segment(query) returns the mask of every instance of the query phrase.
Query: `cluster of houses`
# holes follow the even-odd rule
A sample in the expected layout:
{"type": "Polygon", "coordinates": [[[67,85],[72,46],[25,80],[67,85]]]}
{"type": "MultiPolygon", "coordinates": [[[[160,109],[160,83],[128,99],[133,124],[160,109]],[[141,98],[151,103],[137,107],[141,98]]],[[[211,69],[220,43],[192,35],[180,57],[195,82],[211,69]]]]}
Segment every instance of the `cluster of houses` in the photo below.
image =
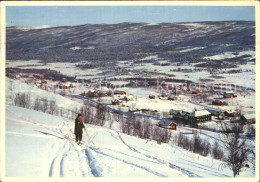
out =
{"type": "MultiPolygon", "coordinates": [[[[157,98],[164,100],[168,99],[166,100],[177,101],[178,99],[178,97],[174,94],[172,94],[168,95],[168,94],[163,92],[164,93],[160,94],[162,95],[157,98]]],[[[154,95],[149,95],[149,99],[154,99],[157,97],[154,95]]]]}
{"type": "MultiPolygon", "coordinates": [[[[175,120],[182,121],[191,124],[196,124],[200,122],[210,121],[212,117],[213,114],[212,114],[208,111],[204,109],[205,110],[195,110],[192,112],[191,113],[186,111],[170,109],[170,113],[175,120]]],[[[235,122],[236,121],[245,124],[255,124],[255,114],[246,114],[241,116],[237,113],[233,112],[229,112],[225,111],[218,116],[220,117],[224,116],[229,117],[233,117],[235,122]]],[[[177,130],[177,123],[172,120],[161,120],[158,125],[160,127],[167,129],[173,130],[177,130]]]]}
{"type": "Polygon", "coordinates": [[[225,93],[224,91],[223,98],[221,99],[213,99],[212,104],[212,105],[223,106],[228,105],[228,102],[222,99],[233,98],[237,97],[237,95],[232,91],[226,91],[225,93]]]}

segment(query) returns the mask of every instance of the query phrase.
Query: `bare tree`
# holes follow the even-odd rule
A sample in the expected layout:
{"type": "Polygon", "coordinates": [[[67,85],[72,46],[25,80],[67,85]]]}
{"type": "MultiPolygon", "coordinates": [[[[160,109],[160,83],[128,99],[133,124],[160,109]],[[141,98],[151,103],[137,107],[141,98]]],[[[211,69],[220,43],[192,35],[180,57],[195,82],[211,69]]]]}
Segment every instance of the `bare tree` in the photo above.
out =
{"type": "Polygon", "coordinates": [[[240,174],[247,161],[248,151],[246,147],[246,140],[240,139],[240,135],[243,133],[244,125],[243,125],[239,123],[226,124],[222,123],[221,126],[223,133],[222,131],[222,136],[224,140],[224,144],[225,148],[228,151],[227,156],[224,157],[222,167],[229,167],[233,172],[233,176],[235,177],[240,174]]]}
{"type": "Polygon", "coordinates": [[[143,122],[143,131],[144,129],[143,138],[146,139],[150,139],[150,136],[152,136],[152,128],[151,121],[149,119],[145,118],[143,122]]]}
{"type": "Polygon", "coordinates": [[[57,100],[51,100],[49,103],[49,109],[51,115],[52,113],[52,116],[57,108],[56,101],[57,100]]]}
{"type": "Polygon", "coordinates": [[[96,122],[95,122],[97,125],[104,126],[106,121],[106,119],[107,109],[105,105],[100,102],[100,99],[99,101],[96,109],[96,113],[95,118],[96,122]]]}
{"type": "Polygon", "coordinates": [[[47,99],[48,98],[43,98],[41,99],[42,103],[42,112],[47,112],[49,107],[49,103],[47,99]]]}
{"type": "Polygon", "coordinates": [[[28,93],[19,93],[21,92],[15,94],[14,102],[15,106],[17,106],[25,108],[30,108],[31,102],[30,94],[28,93]]]}
{"type": "Polygon", "coordinates": [[[213,157],[214,158],[220,160],[222,160],[224,155],[224,153],[220,146],[219,145],[217,141],[215,141],[214,145],[213,145],[211,153],[213,157]]]}
{"type": "Polygon", "coordinates": [[[37,111],[41,111],[42,110],[42,106],[41,101],[38,96],[35,100],[34,104],[33,109],[37,111]]]}

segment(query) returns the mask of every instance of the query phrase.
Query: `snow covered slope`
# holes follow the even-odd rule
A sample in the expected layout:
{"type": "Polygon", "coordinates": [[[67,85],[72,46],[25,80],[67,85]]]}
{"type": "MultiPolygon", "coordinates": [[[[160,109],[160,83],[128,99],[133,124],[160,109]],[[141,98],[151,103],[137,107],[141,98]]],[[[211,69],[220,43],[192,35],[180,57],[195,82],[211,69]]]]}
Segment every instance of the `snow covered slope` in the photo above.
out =
{"type": "Polygon", "coordinates": [[[109,129],[91,125],[87,125],[87,136],[84,132],[83,139],[84,144],[80,146],[75,143],[73,133],[74,121],[59,117],[35,111],[13,106],[6,106],[6,177],[99,177],[180,177],[232,177],[232,172],[228,169],[218,170],[220,162],[209,157],[203,157],[189,152],[178,147],[173,147],[167,144],[160,144],[126,135],[109,129]],[[90,144],[88,136],[92,142],[90,144]]]}

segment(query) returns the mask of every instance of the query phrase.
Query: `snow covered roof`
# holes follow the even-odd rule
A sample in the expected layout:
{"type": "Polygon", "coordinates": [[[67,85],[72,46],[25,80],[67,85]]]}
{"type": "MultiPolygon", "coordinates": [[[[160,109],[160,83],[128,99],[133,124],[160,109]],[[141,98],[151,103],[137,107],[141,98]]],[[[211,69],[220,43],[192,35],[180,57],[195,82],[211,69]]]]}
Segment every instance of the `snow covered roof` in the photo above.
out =
{"type": "Polygon", "coordinates": [[[224,94],[234,94],[234,92],[232,91],[228,91],[224,92],[224,94]]]}
{"type": "Polygon", "coordinates": [[[172,121],[167,120],[163,120],[158,123],[163,127],[169,127],[171,123],[174,123],[176,126],[176,123],[172,121]]]}
{"type": "Polygon", "coordinates": [[[171,109],[170,112],[170,114],[177,114],[181,111],[179,110],[177,110],[171,109]]]}
{"type": "Polygon", "coordinates": [[[189,112],[183,111],[179,114],[181,114],[183,116],[187,114],[189,114],[189,112]]]}
{"type": "Polygon", "coordinates": [[[200,110],[198,111],[194,111],[189,115],[192,116],[197,117],[206,115],[210,115],[211,113],[206,110],[200,110]]]}
{"type": "Polygon", "coordinates": [[[243,116],[247,119],[255,119],[255,114],[246,114],[243,116]]]}
{"type": "Polygon", "coordinates": [[[121,93],[119,94],[124,93],[126,92],[122,90],[115,90],[114,93],[121,93]]]}

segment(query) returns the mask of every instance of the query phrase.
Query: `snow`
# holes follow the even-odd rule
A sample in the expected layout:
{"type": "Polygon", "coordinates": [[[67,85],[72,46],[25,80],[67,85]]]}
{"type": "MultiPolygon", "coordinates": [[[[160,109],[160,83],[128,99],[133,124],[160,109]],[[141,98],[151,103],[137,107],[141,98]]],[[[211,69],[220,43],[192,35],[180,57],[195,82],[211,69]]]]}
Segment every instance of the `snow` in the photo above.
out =
{"type": "Polygon", "coordinates": [[[50,26],[48,25],[41,25],[43,26],[31,27],[31,29],[41,29],[50,28],[50,26]]]}
{"type": "Polygon", "coordinates": [[[151,26],[160,25],[157,23],[148,23],[150,24],[146,24],[146,26],[151,26]]]}
{"type": "Polygon", "coordinates": [[[243,51],[239,52],[236,56],[234,52],[224,52],[224,53],[212,56],[204,57],[203,59],[219,60],[222,60],[228,58],[233,58],[240,57],[244,55],[249,55],[252,57],[250,58],[255,58],[255,52],[251,50],[247,51],[243,51]]]}
{"type": "MultiPolygon", "coordinates": [[[[78,61],[77,63],[63,62],[62,64],[59,62],[53,62],[45,64],[41,63],[43,62],[39,60],[21,61],[19,60],[13,61],[7,60],[6,63],[6,68],[13,68],[17,67],[23,69],[46,69],[55,70],[61,73],[62,74],[69,76],[76,76],[77,79],[88,79],[97,78],[101,77],[96,75],[103,73],[102,72],[102,70],[96,69],[91,69],[83,70],[77,67],[76,65],[80,63],[78,61]]],[[[85,64],[87,60],[85,60],[81,62],[85,64]]]]}
{"type": "Polygon", "coordinates": [[[232,175],[231,171],[226,169],[222,171],[218,171],[219,161],[204,157],[198,156],[178,147],[173,147],[167,144],[163,144],[159,145],[154,142],[136,138],[112,130],[90,125],[87,125],[87,136],[84,132],[83,139],[83,145],[79,146],[73,141],[73,130],[74,122],[66,119],[26,109],[13,106],[6,106],[7,119],[6,124],[6,177],[91,177],[95,176],[112,177],[208,177],[212,176],[227,177],[232,175]],[[89,144],[88,135],[93,144],[89,144]],[[20,151],[18,156],[16,151],[20,151]]]}
{"type": "Polygon", "coordinates": [[[87,49],[95,49],[95,47],[93,46],[89,46],[85,48],[80,47],[78,46],[74,46],[76,47],[72,47],[69,49],[74,50],[87,49]]]}
{"type": "Polygon", "coordinates": [[[11,104],[11,100],[13,100],[8,98],[14,98],[15,94],[18,93],[29,93],[30,95],[31,102],[34,103],[34,101],[37,97],[42,98],[46,98],[49,100],[55,100],[58,107],[61,107],[65,109],[72,109],[77,108],[79,109],[82,105],[82,103],[79,103],[72,100],[68,98],[64,98],[63,96],[56,94],[52,92],[46,91],[39,88],[35,87],[32,86],[17,80],[13,80],[9,78],[6,78],[6,92],[7,104],[11,104]]]}
{"type": "Polygon", "coordinates": [[[203,49],[206,47],[195,47],[193,48],[185,49],[178,52],[184,53],[182,52],[189,52],[190,51],[203,49]]]}
{"type": "Polygon", "coordinates": [[[255,114],[246,114],[243,116],[247,119],[254,119],[255,118],[255,114]]]}
{"type": "Polygon", "coordinates": [[[197,23],[183,23],[178,25],[182,25],[194,27],[198,28],[208,26],[203,24],[197,23]]]}
{"type": "Polygon", "coordinates": [[[154,59],[158,59],[158,55],[150,55],[152,56],[147,56],[147,57],[140,59],[143,60],[147,60],[154,59]]]}
{"type": "MultiPolygon", "coordinates": [[[[198,155],[171,144],[158,144],[154,141],[146,140],[123,134],[119,132],[120,128],[117,122],[113,127],[114,130],[87,124],[87,133],[83,133],[83,144],[79,146],[75,144],[73,131],[74,127],[74,120],[47,114],[33,110],[12,106],[7,103],[6,110],[6,177],[95,177],[99,176],[104,177],[180,177],[184,178],[197,177],[232,177],[232,172],[227,168],[219,170],[219,166],[222,162],[211,158],[210,156],[204,157],[198,155]],[[19,150],[19,155],[16,154],[19,150]]],[[[196,104],[185,102],[175,102],[159,100],[159,99],[152,100],[145,98],[138,98],[141,107],[159,108],[159,110],[169,111],[170,108],[181,108],[203,107],[196,104]]],[[[205,130],[202,130],[200,136],[213,144],[216,141],[221,141],[218,133],[205,130]]],[[[178,131],[170,131],[174,137],[181,132],[188,137],[192,138],[193,129],[187,127],[177,126],[178,131]]],[[[81,103],[77,100],[71,100],[66,97],[58,95],[53,95],[57,99],[58,103],[64,103],[69,102],[66,107],[71,107],[81,103]]],[[[35,96],[40,95],[51,95],[54,93],[36,89],[30,93],[35,96]]],[[[8,96],[17,89],[9,90],[11,81],[17,82],[7,78],[7,83],[6,92],[8,96]]],[[[250,177],[255,176],[251,168],[241,174],[241,176],[250,177]]],[[[141,88],[136,88],[133,93],[144,95],[153,92],[148,90],[141,94],[141,88]]],[[[214,121],[209,124],[215,125],[214,121]]],[[[129,104],[137,101],[130,101],[129,104]]]]}

